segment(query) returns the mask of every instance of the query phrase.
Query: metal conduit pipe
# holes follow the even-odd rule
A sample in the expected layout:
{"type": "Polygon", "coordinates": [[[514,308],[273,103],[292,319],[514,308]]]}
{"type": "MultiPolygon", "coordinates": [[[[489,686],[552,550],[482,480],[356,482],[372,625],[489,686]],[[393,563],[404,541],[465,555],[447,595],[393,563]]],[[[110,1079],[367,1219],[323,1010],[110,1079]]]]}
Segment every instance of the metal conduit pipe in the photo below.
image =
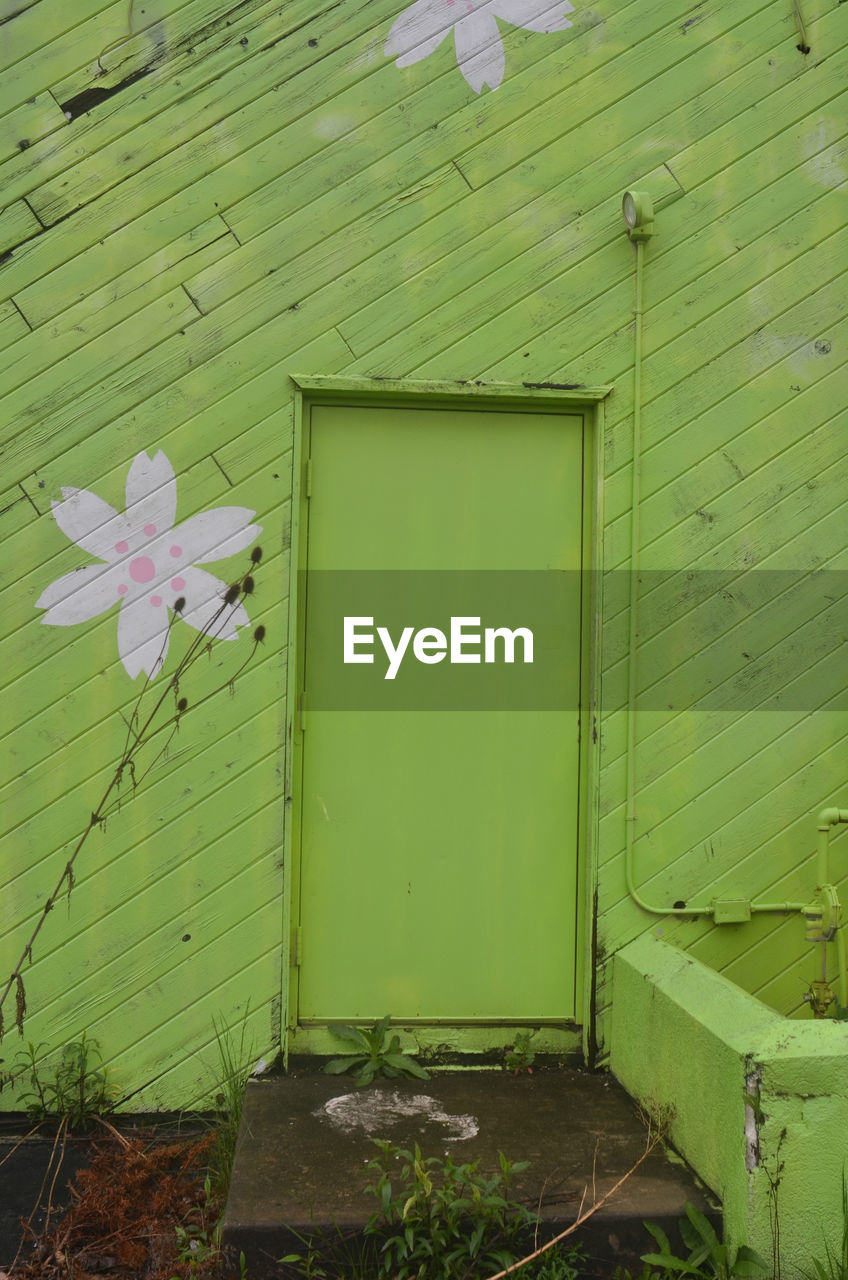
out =
{"type": "Polygon", "coordinates": [[[818,834],[817,849],[817,874],[819,886],[831,883],[829,868],[829,847],[830,831],[833,826],[843,823],[848,823],[848,810],[833,808],[826,808],[819,813],[817,820],[817,830],[818,834]]]}
{"type": "MultiPolygon", "coordinates": [[[[835,825],[848,823],[848,810],[831,807],[822,810],[817,817],[817,887],[821,890],[832,885],[829,862],[829,845],[831,829],[835,825]]],[[[837,956],[839,1003],[844,1008],[848,1007],[848,959],[846,959],[846,944],[841,920],[835,925],[835,938],[837,949],[837,956]]],[[[836,891],[834,887],[832,894],[836,901],[836,891]]]]}
{"type": "MultiPolygon", "coordinates": [[[[636,716],[638,631],[638,588],[641,500],[641,399],[643,343],[643,257],[645,242],[653,234],[653,204],[645,192],[629,191],[623,196],[622,211],[628,234],[636,249],[636,266],[634,323],[634,383],[631,500],[631,546],[630,569],[626,767],[625,875],[627,892],[636,905],[647,912],[661,916],[706,916],[714,914],[715,904],[679,907],[652,904],[641,895],[636,884],[634,863],[635,827],[636,819],[635,802],[636,716]]],[[[802,912],[807,904],[796,902],[750,903],[750,912],[802,912]]],[[[848,821],[848,811],[827,810],[846,815],[838,821],[848,821]]],[[[845,974],[845,964],[840,964],[841,973],[845,974]]],[[[844,948],[841,932],[838,936],[844,948]]]]}

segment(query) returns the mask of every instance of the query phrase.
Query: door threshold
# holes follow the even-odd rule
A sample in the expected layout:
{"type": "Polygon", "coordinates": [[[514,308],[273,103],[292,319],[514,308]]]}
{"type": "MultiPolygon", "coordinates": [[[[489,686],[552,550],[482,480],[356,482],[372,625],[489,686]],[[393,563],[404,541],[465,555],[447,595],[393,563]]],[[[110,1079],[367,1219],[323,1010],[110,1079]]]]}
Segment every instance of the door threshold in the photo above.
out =
{"type": "MultiPolygon", "coordinates": [[[[426,1063],[446,1063],[453,1058],[459,1061],[484,1055],[493,1062],[501,1063],[505,1051],[512,1047],[520,1033],[530,1034],[533,1053],[556,1058],[583,1059],[583,1028],[573,1023],[508,1022],[478,1024],[464,1023],[442,1024],[391,1023],[389,1035],[398,1034],[403,1052],[419,1057],[426,1063]]],[[[301,1025],[288,1031],[288,1057],[322,1056],[343,1056],[354,1051],[349,1041],[342,1040],[333,1033],[332,1026],[325,1023],[301,1025]]]]}

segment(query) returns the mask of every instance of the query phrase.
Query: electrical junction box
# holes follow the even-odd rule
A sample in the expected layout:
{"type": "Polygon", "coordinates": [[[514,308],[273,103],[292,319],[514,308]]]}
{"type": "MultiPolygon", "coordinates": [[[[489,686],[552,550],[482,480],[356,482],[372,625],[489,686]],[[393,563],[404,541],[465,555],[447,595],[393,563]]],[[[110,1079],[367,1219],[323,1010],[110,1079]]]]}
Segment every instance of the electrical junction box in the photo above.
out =
{"type": "Polygon", "coordinates": [[[748,922],[751,918],[751,901],[744,899],[720,899],[714,901],[714,920],[716,924],[748,922]]]}

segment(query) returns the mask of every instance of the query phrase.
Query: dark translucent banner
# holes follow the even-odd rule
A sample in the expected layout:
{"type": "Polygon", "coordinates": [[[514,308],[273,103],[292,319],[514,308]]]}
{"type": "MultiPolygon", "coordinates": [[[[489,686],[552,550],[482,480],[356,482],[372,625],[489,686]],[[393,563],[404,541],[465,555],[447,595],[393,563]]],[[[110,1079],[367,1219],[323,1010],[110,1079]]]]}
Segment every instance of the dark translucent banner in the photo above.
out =
{"type": "MultiPolygon", "coordinates": [[[[631,574],[616,570],[597,579],[577,571],[538,570],[526,571],[311,571],[302,576],[307,618],[306,673],[307,704],[311,710],[578,710],[581,666],[587,664],[585,615],[592,609],[603,619],[602,709],[611,711],[627,704],[631,574]]],[[[639,710],[843,710],[848,706],[848,571],[696,571],[640,572],[638,579],[636,705],[639,710]]]]}

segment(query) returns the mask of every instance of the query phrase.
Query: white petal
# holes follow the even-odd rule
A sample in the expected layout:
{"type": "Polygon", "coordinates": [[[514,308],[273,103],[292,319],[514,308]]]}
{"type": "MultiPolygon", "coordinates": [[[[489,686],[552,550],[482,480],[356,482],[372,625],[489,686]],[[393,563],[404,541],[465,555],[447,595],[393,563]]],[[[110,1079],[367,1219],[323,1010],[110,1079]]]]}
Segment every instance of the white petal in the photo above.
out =
{"type": "Polygon", "coordinates": [[[145,525],[154,525],[158,534],[171,529],[175,521],[177,497],[175,473],[165,454],[160,449],[151,460],[146,452],[138,453],[131,466],[126,481],[126,509],[127,518],[137,532],[143,530],[145,525]]]}
{"type": "Polygon", "coordinates": [[[187,584],[183,591],[186,601],[186,605],[180,617],[198,631],[206,631],[211,639],[233,640],[237,638],[237,627],[249,625],[249,617],[240,602],[230,606],[225,605],[224,599],[228,590],[228,584],[203,570],[190,567],[181,572],[187,584]]]}
{"type": "Polygon", "coordinates": [[[133,680],[142,672],[151,677],[163,666],[169,643],[169,614],[165,605],[153,606],[146,593],[122,604],[118,620],[117,637],[119,655],[128,674],[133,680]]]}
{"type": "Polygon", "coordinates": [[[55,581],[47,587],[36,602],[36,607],[49,610],[41,620],[43,624],[66,626],[90,620],[120,601],[120,596],[117,590],[123,576],[121,568],[99,564],[74,570],[55,581]]]}
{"type": "Polygon", "coordinates": [[[190,518],[172,531],[171,541],[181,549],[180,563],[204,563],[225,558],[245,549],[261,532],[261,526],[250,524],[255,512],[247,508],[234,506],[217,508],[190,518]]]}
{"type": "Polygon", "coordinates": [[[130,526],[125,517],[118,514],[114,508],[87,490],[70,487],[62,487],[63,501],[51,503],[54,518],[62,531],[80,547],[103,560],[114,561],[118,556],[115,545],[129,537],[130,526]]]}
{"type": "Polygon", "coordinates": [[[440,45],[451,29],[454,19],[445,0],[417,0],[395,20],[391,28],[384,49],[387,57],[397,56],[397,66],[402,67],[410,65],[426,57],[440,45]]]}
{"type": "Polygon", "coordinates": [[[574,11],[574,5],[567,0],[492,0],[491,11],[497,16],[512,24],[535,32],[550,33],[569,28],[573,24],[563,15],[574,11]]]}
{"type": "Polygon", "coordinates": [[[455,28],[455,41],[457,59],[461,72],[468,83],[478,94],[486,84],[492,89],[497,89],[502,82],[504,71],[504,51],[496,21],[489,12],[475,11],[462,18],[455,28]]]}

